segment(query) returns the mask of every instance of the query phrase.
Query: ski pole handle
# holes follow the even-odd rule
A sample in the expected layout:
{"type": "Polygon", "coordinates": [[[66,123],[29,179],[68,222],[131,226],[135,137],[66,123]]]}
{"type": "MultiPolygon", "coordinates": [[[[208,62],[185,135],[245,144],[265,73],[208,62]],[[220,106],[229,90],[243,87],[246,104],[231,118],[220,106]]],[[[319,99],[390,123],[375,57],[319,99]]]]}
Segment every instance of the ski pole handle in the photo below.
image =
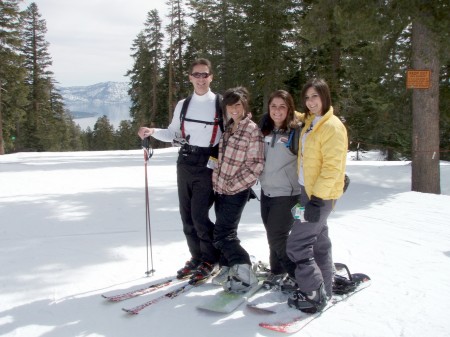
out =
{"type": "Polygon", "coordinates": [[[150,135],[142,140],[142,147],[144,150],[144,160],[146,161],[152,157],[153,155],[153,149],[150,144],[150,135]]]}

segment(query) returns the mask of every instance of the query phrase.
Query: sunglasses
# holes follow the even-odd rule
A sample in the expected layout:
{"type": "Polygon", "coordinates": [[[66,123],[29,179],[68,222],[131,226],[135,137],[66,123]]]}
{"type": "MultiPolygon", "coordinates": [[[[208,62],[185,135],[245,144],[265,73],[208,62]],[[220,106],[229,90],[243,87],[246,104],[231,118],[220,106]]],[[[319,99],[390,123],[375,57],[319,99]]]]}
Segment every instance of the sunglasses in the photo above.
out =
{"type": "Polygon", "coordinates": [[[209,73],[203,72],[199,73],[201,72],[195,72],[190,75],[196,78],[207,78],[211,75],[209,73]]]}

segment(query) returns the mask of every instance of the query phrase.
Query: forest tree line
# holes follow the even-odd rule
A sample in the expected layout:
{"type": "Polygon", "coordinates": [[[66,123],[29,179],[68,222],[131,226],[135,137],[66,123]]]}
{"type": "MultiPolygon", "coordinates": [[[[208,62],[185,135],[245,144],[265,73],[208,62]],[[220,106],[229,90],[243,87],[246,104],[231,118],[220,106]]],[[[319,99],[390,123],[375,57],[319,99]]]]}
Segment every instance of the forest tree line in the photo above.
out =
{"type": "MultiPolygon", "coordinates": [[[[406,72],[413,67],[412,35],[414,19],[420,18],[420,22],[432,35],[437,47],[436,55],[424,55],[438,60],[439,148],[440,159],[450,159],[450,109],[448,105],[450,93],[449,6],[447,1],[401,0],[368,1],[350,0],[280,0],[274,1],[246,0],[167,0],[168,14],[166,27],[157,10],[149,10],[142,29],[130,43],[130,52],[133,62],[126,74],[129,78],[131,103],[130,121],[123,121],[116,131],[105,116],[99,118],[92,129],[82,130],[75,124],[56,87],[46,40],[46,26],[35,3],[20,12],[18,0],[0,0],[0,131],[1,147],[7,153],[18,151],[61,151],[127,149],[139,148],[140,142],[136,135],[138,126],[168,127],[176,102],[192,92],[187,71],[194,58],[205,57],[212,61],[214,68],[213,91],[221,93],[232,86],[243,85],[250,90],[253,116],[256,121],[267,109],[267,101],[271,91],[284,88],[293,95],[299,111],[303,111],[299,95],[303,84],[312,77],[323,77],[331,87],[334,110],[347,126],[351,150],[382,149],[388,160],[410,159],[413,139],[413,89],[406,89],[406,72]]],[[[155,142],[154,147],[165,145],[155,142]]]]}
{"type": "Polygon", "coordinates": [[[0,154],[24,151],[68,151],[93,150],[133,149],[139,146],[135,130],[131,131],[131,121],[122,121],[119,127],[115,130],[105,115],[100,117],[95,124],[93,129],[82,130],[74,121],[70,113],[65,106],[63,99],[57,88],[57,83],[50,69],[52,62],[48,49],[49,44],[46,40],[45,35],[47,31],[45,19],[43,19],[36,4],[32,2],[25,10],[21,11],[18,0],[0,0],[0,154]]]}

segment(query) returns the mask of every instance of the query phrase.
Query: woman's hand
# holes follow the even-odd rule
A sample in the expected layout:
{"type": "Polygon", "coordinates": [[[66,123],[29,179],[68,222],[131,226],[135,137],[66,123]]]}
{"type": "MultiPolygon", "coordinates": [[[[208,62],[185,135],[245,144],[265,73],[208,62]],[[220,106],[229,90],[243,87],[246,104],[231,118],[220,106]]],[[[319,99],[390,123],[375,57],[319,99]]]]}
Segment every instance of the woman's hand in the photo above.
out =
{"type": "Polygon", "coordinates": [[[305,220],[309,222],[318,222],[320,218],[320,208],[325,205],[324,204],[323,200],[321,198],[315,197],[313,194],[310,201],[305,205],[305,209],[304,216],[305,220]]]}

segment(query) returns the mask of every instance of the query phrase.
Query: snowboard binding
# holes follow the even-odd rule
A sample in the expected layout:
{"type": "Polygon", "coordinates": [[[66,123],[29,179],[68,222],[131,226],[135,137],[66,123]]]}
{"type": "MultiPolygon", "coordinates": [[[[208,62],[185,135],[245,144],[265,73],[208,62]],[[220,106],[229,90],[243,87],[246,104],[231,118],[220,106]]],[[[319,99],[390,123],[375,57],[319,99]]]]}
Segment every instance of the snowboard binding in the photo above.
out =
{"type": "Polygon", "coordinates": [[[347,294],[354,291],[360,283],[370,280],[370,278],[366,275],[361,273],[357,273],[351,274],[348,268],[345,264],[341,263],[335,263],[335,268],[336,272],[334,276],[332,292],[337,295],[342,295],[347,294]]]}

